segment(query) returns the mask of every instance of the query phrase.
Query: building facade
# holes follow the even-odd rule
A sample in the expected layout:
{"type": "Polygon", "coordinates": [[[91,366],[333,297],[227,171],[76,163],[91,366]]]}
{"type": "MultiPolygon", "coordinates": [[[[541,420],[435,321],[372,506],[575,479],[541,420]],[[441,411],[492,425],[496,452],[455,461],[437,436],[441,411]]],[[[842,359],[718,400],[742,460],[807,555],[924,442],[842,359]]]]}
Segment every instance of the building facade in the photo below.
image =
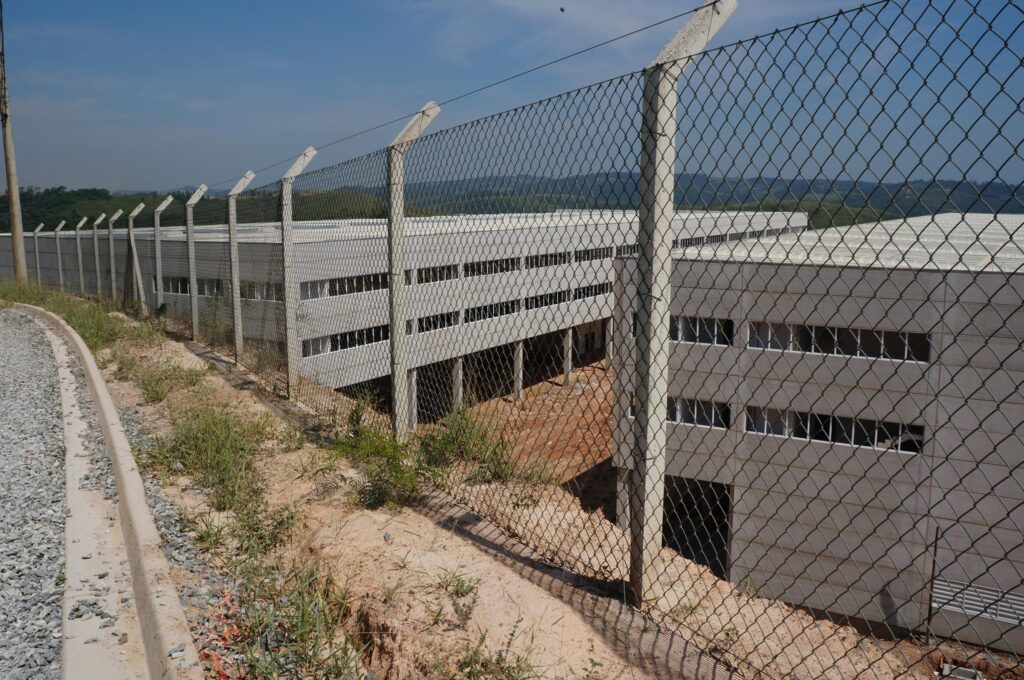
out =
{"type": "MultiPolygon", "coordinates": [[[[666,542],[735,583],[756,588],[760,593],[829,614],[1011,649],[1024,645],[1024,443],[1017,428],[1024,419],[1024,271],[1024,252],[1014,236],[1024,223],[1020,216],[967,214],[915,218],[678,249],[673,252],[670,349],[665,414],[667,433],[666,542]]],[[[619,263],[614,361],[617,383],[615,464],[619,469],[618,520],[628,522],[628,472],[633,460],[635,347],[629,320],[635,298],[636,258],[619,263]]]]}

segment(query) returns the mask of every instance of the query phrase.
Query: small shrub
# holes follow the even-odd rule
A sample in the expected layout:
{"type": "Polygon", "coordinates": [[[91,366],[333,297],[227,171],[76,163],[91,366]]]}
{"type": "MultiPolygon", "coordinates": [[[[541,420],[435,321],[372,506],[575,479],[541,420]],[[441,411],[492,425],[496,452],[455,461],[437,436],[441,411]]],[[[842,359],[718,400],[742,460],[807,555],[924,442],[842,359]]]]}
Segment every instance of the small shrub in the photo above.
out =
{"type": "Polygon", "coordinates": [[[216,510],[230,509],[237,513],[248,508],[261,497],[260,481],[252,463],[266,434],[267,427],[264,421],[239,415],[225,405],[214,403],[208,399],[201,399],[198,403],[173,415],[171,435],[156,440],[152,454],[152,459],[166,469],[181,469],[192,475],[209,490],[211,503],[216,510]]]}
{"type": "Polygon", "coordinates": [[[374,432],[364,427],[357,427],[354,431],[340,438],[336,445],[336,450],[360,468],[365,478],[356,491],[355,498],[359,505],[372,509],[387,506],[404,506],[415,502],[420,496],[420,471],[407,446],[399,444],[392,437],[374,432]]]}
{"type": "Polygon", "coordinates": [[[358,650],[345,638],[337,635],[347,612],[346,595],[328,573],[308,564],[297,564],[287,568],[250,562],[241,575],[238,599],[240,604],[239,619],[241,637],[237,644],[245,666],[245,677],[262,678],[300,677],[305,678],[362,678],[358,650]]]}
{"type": "Polygon", "coordinates": [[[542,677],[528,657],[517,654],[511,648],[518,631],[518,620],[501,649],[492,652],[487,647],[485,634],[481,633],[475,645],[468,647],[457,662],[457,673],[442,676],[449,680],[531,680],[542,677]]]}
{"type": "Polygon", "coordinates": [[[163,401],[171,391],[195,386],[199,384],[203,377],[203,371],[195,369],[171,365],[160,367],[147,367],[136,371],[134,379],[141,391],[145,400],[150,403],[163,401]]]}

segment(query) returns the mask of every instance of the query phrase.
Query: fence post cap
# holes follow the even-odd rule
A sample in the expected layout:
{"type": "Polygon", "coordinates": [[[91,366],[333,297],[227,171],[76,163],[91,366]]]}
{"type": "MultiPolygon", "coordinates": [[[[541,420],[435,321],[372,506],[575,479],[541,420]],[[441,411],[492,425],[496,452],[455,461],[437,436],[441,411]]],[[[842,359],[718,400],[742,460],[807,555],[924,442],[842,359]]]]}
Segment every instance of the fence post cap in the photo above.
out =
{"type": "Polygon", "coordinates": [[[191,207],[195,205],[202,197],[206,192],[208,188],[205,184],[201,184],[194,192],[191,196],[186,202],[186,206],[191,207]]]}
{"type": "Polygon", "coordinates": [[[61,231],[66,224],[66,220],[61,220],[55,229],[55,233],[61,231]]]}
{"type": "Polygon", "coordinates": [[[255,177],[255,173],[249,169],[242,175],[227,195],[230,197],[234,197],[243,192],[255,177]]]}
{"type": "Polygon", "coordinates": [[[298,156],[290,167],[282,177],[282,180],[292,180],[301,173],[312,159],[318,153],[313,146],[309,146],[298,156]]]}
{"type": "Polygon", "coordinates": [[[168,195],[157,207],[154,211],[157,214],[162,213],[174,199],[173,195],[168,195]]]}
{"type": "Polygon", "coordinates": [[[133,219],[145,208],[145,203],[139,203],[132,211],[129,215],[129,218],[133,219]]]}
{"type": "Polygon", "coordinates": [[[409,121],[392,141],[391,146],[395,146],[411,142],[418,138],[441,110],[440,106],[434,101],[428,101],[409,121]]]}

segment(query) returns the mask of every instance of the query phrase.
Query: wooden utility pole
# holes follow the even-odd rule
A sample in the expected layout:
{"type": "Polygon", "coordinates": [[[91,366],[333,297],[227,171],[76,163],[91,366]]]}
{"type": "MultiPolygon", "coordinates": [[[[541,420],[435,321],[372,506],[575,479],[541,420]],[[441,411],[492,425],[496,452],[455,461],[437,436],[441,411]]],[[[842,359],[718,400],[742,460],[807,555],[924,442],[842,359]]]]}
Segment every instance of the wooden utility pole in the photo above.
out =
{"type": "Polygon", "coordinates": [[[18,282],[27,282],[27,270],[26,266],[20,198],[9,109],[5,56],[3,21],[3,4],[0,0],[0,126],[2,126],[3,144],[6,172],[10,227],[12,238],[12,248],[15,277],[18,282]]]}

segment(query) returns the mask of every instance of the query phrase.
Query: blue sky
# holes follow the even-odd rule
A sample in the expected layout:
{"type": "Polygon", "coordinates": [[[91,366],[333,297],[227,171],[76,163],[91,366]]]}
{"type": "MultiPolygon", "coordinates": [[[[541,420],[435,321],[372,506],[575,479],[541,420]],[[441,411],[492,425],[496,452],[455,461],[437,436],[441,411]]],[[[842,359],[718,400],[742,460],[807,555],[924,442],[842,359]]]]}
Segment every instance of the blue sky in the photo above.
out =
{"type": "MultiPolygon", "coordinates": [[[[21,185],[109,188],[114,190],[165,189],[221,180],[413,110],[430,98],[439,100],[692,7],[697,3],[666,0],[413,0],[269,2],[265,0],[161,3],[133,0],[7,0],[5,18],[12,112],[21,185]]],[[[644,67],[679,25],[666,25],[446,107],[434,125],[445,127],[644,67]]],[[[740,0],[740,9],[712,44],[721,44],[860,4],[851,0],[740,0]]],[[[396,131],[394,126],[324,150],[316,165],[335,163],[387,144],[396,131]]],[[[257,178],[257,184],[274,179],[277,169],[257,178]]]]}

